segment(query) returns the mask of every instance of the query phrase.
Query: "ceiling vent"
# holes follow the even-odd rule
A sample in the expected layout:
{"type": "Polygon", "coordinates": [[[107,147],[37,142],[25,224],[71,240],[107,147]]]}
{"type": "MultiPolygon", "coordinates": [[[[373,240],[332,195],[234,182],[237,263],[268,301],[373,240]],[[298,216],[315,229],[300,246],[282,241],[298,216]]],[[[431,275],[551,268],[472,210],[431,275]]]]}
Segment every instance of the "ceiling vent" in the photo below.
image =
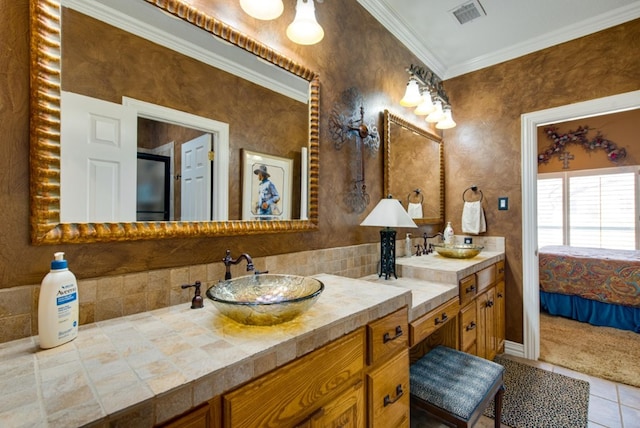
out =
{"type": "Polygon", "coordinates": [[[473,1],[468,1],[451,10],[450,12],[461,25],[472,21],[476,19],[487,15],[479,0],[471,0],[473,1]]]}

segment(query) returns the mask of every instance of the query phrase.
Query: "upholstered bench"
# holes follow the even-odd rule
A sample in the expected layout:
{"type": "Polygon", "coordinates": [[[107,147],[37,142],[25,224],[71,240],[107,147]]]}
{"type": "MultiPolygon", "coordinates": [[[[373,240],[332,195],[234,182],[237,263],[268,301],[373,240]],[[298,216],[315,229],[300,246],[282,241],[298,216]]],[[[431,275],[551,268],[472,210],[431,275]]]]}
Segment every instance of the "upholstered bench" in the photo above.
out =
{"type": "Polygon", "coordinates": [[[410,391],[412,404],[458,427],[472,427],[477,421],[489,404],[494,400],[495,414],[495,427],[500,428],[502,408],[502,398],[504,391],[504,382],[503,377],[504,367],[494,362],[443,346],[438,346],[432,350],[410,367],[410,391]]]}

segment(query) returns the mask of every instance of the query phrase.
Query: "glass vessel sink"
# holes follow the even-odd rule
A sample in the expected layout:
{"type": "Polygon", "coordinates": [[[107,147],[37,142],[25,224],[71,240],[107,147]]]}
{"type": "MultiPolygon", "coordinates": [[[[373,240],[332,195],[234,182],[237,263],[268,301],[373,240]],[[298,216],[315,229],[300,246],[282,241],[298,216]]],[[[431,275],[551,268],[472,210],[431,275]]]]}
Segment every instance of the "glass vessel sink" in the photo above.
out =
{"type": "Polygon", "coordinates": [[[239,277],[234,279],[222,281],[206,290],[207,296],[221,313],[239,323],[249,325],[275,325],[291,320],[308,310],[316,301],[324,289],[324,284],[315,278],[292,275],[268,274],[260,274],[239,277]]]}
{"type": "Polygon", "coordinates": [[[467,244],[433,244],[433,247],[437,253],[443,256],[448,258],[467,259],[472,258],[476,256],[482,251],[484,247],[479,245],[467,244]]]}

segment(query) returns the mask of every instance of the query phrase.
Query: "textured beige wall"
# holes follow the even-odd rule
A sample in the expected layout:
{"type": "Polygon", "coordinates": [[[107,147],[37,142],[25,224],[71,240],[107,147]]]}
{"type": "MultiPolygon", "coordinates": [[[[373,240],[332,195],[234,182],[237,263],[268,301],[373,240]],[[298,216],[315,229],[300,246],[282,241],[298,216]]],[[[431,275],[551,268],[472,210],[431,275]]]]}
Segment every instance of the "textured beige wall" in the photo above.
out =
{"type": "MultiPolygon", "coordinates": [[[[45,274],[54,251],[65,251],[74,272],[81,279],[213,263],[221,259],[227,247],[234,252],[246,251],[256,257],[374,242],[380,238],[377,230],[358,226],[375,202],[382,197],[382,155],[365,157],[367,186],[372,202],[363,214],[350,213],[342,199],[349,187],[348,147],[336,151],[328,131],[328,120],[331,110],[346,89],[356,86],[365,99],[366,121],[376,123],[382,129],[382,112],[385,108],[413,120],[397,103],[403,93],[407,77],[404,68],[418,60],[353,0],[325,2],[317,7],[317,15],[325,30],[325,39],[317,46],[298,46],[289,42],[284,34],[286,25],[293,19],[293,8],[289,6],[280,20],[266,23],[256,21],[243,14],[235,2],[220,0],[208,1],[215,16],[264,42],[320,74],[320,157],[319,232],[224,238],[198,238],[102,244],[33,247],[29,242],[29,196],[28,173],[29,110],[28,0],[0,0],[0,65],[0,122],[4,155],[0,161],[0,204],[3,208],[3,224],[0,230],[0,289],[38,283],[45,274]]],[[[458,127],[445,132],[446,214],[456,230],[460,230],[461,194],[467,186],[476,184],[484,191],[489,235],[507,237],[507,336],[509,340],[522,341],[522,285],[520,187],[520,114],[633,90],[640,89],[640,19],[591,36],[448,81],[445,85],[453,106],[458,127]],[[510,211],[497,211],[497,196],[509,196],[510,211]]],[[[423,226],[417,233],[434,231],[423,226]]],[[[11,312],[11,306],[4,306],[0,311],[11,312]]]]}

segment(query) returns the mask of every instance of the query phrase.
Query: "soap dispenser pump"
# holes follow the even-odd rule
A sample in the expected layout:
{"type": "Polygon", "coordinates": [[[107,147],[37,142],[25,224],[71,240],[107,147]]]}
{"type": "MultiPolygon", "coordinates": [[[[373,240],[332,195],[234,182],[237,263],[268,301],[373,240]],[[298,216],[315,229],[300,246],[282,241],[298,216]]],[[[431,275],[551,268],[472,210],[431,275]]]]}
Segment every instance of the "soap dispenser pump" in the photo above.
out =
{"type": "Polygon", "coordinates": [[[405,244],[405,257],[411,257],[412,253],[412,246],[411,233],[406,233],[405,244]]]}

